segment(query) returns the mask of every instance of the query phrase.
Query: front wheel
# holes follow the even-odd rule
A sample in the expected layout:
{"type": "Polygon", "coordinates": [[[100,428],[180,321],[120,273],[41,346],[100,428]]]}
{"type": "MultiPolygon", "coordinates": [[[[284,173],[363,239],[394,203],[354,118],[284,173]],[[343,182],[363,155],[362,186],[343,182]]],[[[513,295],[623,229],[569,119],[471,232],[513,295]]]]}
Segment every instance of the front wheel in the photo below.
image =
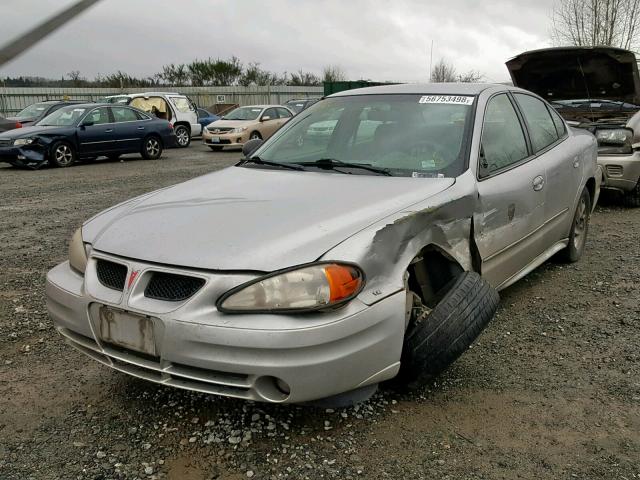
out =
{"type": "Polygon", "coordinates": [[[62,168],[71,166],[75,161],[76,157],[76,153],[71,145],[65,142],[57,142],[52,146],[49,160],[51,165],[53,166],[62,168]]]}
{"type": "Polygon", "coordinates": [[[262,137],[260,133],[261,132],[255,131],[253,132],[252,132],[250,136],[250,140],[260,139],[261,141],[262,137]]]}
{"type": "Polygon", "coordinates": [[[588,191],[585,187],[582,192],[575,211],[569,237],[569,243],[561,252],[561,258],[565,261],[571,263],[577,262],[581,257],[585,248],[591,209],[591,199],[588,191]]]}
{"type": "Polygon", "coordinates": [[[175,133],[178,147],[185,148],[189,146],[191,141],[191,137],[188,129],[182,125],[176,126],[175,133]]]}
{"type": "Polygon", "coordinates": [[[142,149],[141,154],[143,158],[149,160],[153,160],[157,159],[161,156],[163,149],[162,144],[159,138],[155,136],[150,136],[145,139],[143,145],[142,149]]]}

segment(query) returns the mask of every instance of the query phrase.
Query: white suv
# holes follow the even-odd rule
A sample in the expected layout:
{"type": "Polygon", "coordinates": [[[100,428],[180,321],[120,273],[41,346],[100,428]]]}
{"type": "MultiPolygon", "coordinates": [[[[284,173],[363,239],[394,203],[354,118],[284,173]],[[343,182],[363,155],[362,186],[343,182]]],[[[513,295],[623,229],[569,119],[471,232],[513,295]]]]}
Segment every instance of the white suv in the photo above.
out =
{"type": "Polygon", "coordinates": [[[103,100],[108,103],[125,103],[157,117],[170,121],[173,125],[176,136],[178,146],[183,148],[189,146],[192,137],[201,135],[202,131],[202,126],[198,123],[197,107],[187,96],[171,92],[145,92],[123,95],[118,95],[107,97],[103,100]]]}

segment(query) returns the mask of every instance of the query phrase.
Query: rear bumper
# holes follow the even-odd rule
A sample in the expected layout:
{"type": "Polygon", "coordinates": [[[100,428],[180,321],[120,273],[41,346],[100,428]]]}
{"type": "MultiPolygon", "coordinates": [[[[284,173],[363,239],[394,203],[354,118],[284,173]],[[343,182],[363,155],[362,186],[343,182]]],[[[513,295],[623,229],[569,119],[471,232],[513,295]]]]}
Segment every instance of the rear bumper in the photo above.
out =
{"type": "Polygon", "coordinates": [[[640,179],[640,152],[635,152],[631,155],[620,155],[598,156],[598,164],[602,167],[603,173],[603,179],[602,188],[619,190],[624,192],[633,190],[640,179]]]}
{"type": "MultiPolygon", "coordinates": [[[[89,295],[87,291],[98,291],[91,284],[93,275],[89,267],[86,279],[73,271],[65,261],[47,274],[46,291],[48,311],[59,333],[74,347],[98,362],[131,375],[165,385],[224,396],[276,403],[290,403],[303,402],[332,396],[394,377],[398,371],[404,331],[405,294],[401,291],[369,307],[355,300],[342,309],[313,317],[245,314],[241,315],[225,315],[215,310],[214,285],[210,282],[184,305],[166,313],[135,311],[124,298],[118,308],[149,316],[153,320],[158,357],[151,357],[105,343],[100,337],[98,307],[109,303],[89,295]],[[290,391],[283,391],[278,381],[285,383],[290,391]],[[202,309],[203,298],[209,306],[202,309]]],[[[133,299],[136,295],[135,283],[130,293],[122,296],[133,299]]]]}

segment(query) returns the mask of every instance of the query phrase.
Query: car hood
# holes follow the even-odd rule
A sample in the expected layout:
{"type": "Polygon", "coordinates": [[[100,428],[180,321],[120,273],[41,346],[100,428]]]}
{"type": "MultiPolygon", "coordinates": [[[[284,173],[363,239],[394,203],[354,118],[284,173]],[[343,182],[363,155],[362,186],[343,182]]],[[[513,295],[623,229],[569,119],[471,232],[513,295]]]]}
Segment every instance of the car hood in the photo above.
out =
{"type": "Polygon", "coordinates": [[[257,120],[231,120],[219,119],[211,123],[206,127],[211,130],[217,128],[232,128],[247,127],[258,123],[257,120]]]}
{"type": "Polygon", "coordinates": [[[0,133],[0,138],[8,139],[15,139],[28,137],[43,134],[61,134],[68,133],[69,129],[74,127],[46,126],[29,126],[21,128],[10,130],[6,132],[0,133]]]}
{"type": "Polygon", "coordinates": [[[559,47],[532,51],[523,53],[506,62],[514,85],[533,92],[550,101],[577,99],[601,99],[632,103],[640,106],[640,79],[635,55],[631,52],[623,49],[607,47],[559,47]]]}
{"type": "Polygon", "coordinates": [[[25,124],[31,124],[35,122],[36,120],[36,118],[25,118],[21,119],[17,117],[7,117],[6,119],[11,121],[18,122],[19,122],[24,125],[25,124]]]}
{"type": "Polygon", "coordinates": [[[219,270],[271,271],[316,260],[333,247],[372,223],[446,189],[455,183],[455,179],[434,179],[289,171],[231,167],[220,171],[137,198],[98,215],[83,226],[83,238],[97,250],[134,259],[178,266],[219,270]]]}

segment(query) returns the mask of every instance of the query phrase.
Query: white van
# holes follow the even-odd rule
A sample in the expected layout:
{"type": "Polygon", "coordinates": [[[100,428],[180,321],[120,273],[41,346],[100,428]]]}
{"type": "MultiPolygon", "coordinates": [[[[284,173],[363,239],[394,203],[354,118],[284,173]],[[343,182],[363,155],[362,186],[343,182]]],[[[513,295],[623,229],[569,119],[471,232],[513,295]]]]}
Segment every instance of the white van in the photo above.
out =
{"type": "Polygon", "coordinates": [[[145,93],[123,94],[106,97],[102,100],[107,103],[125,103],[157,117],[170,121],[173,125],[177,141],[177,146],[183,148],[189,146],[192,137],[201,135],[202,131],[202,126],[198,123],[197,107],[187,96],[172,92],[143,92],[145,93]]]}

